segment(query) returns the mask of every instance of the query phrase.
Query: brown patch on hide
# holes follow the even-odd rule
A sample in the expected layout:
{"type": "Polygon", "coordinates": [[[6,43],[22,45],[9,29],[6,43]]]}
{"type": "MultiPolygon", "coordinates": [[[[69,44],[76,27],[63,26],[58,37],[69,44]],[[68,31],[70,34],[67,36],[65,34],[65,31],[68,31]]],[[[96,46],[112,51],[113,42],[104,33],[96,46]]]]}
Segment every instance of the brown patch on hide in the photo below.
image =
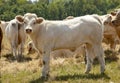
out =
{"type": "Polygon", "coordinates": [[[21,42],[21,38],[19,34],[19,31],[18,33],[18,46],[21,42]]]}
{"type": "Polygon", "coordinates": [[[20,37],[20,32],[21,24],[18,23],[18,45],[22,42],[21,35],[20,37]]]}
{"type": "Polygon", "coordinates": [[[18,23],[18,32],[20,30],[21,26],[22,25],[18,23]]]}

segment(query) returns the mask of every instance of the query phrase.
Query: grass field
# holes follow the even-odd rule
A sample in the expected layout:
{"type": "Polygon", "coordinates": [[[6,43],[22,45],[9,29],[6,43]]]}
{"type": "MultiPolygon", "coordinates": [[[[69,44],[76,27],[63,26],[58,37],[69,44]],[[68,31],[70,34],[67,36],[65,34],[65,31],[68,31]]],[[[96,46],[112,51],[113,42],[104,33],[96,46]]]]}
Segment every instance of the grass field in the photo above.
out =
{"type": "MultiPolygon", "coordinates": [[[[84,74],[85,69],[85,65],[82,61],[84,60],[78,61],[76,59],[72,58],[59,58],[55,60],[52,60],[50,65],[51,67],[50,72],[50,76],[51,76],[47,81],[40,79],[41,72],[41,68],[42,68],[39,63],[39,60],[34,58],[36,57],[36,53],[31,55],[27,55],[26,46],[25,49],[24,55],[26,58],[26,60],[22,62],[19,62],[19,63],[15,60],[13,58],[10,51],[10,46],[7,40],[5,39],[2,41],[4,42],[3,44],[2,57],[0,61],[0,69],[1,74],[0,79],[0,83],[120,83],[120,54],[115,52],[113,54],[111,51],[107,51],[105,52],[106,56],[106,69],[105,74],[102,74],[101,76],[99,69],[99,65],[96,61],[95,64],[93,66],[91,71],[90,74],[84,74]]],[[[109,47],[105,45],[104,48],[105,49],[107,49],[109,47]]],[[[117,50],[119,46],[115,49],[117,50]]]]}

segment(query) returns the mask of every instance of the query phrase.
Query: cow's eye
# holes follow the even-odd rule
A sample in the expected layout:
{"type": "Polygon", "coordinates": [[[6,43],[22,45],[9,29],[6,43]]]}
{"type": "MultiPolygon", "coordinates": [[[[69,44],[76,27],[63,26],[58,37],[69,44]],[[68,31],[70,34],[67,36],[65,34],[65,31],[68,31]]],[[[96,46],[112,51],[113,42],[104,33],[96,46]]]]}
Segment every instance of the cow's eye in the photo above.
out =
{"type": "Polygon", "coordinates": [[[16,24],[14,23],[12,23],[12,26],[16,26],[16,24]]]}
{"type": "Polygon", "coordinates": [[[28,23],[24,21],[24,24],[26,24],[28,23]]]}

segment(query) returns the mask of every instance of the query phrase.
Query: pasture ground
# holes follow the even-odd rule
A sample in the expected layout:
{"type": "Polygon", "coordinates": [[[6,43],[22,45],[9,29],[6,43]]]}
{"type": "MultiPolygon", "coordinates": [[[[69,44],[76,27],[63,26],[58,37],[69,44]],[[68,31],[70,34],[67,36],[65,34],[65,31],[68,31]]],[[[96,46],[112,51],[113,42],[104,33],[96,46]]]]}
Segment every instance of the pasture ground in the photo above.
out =
{"type": "MultiPolygon", "coordinates": [[[[75,58],[59,58],[55,60],[51,60],[50,69],[50,76],[51,76],[47,81],[40,79],[41,71],[42,68],[40,64],[38,59],[35,59],[36,55],[36,52],[35,54],[27,55],[26,47],[25,45],[24,57],[25,55],[25,60],[22,62],[18,62],[12,57],[10,49],[10,44],[9,46],[8,39],[7,41],[4,37],[3,43],[2,56],[0,60],[0,83],[120,83],[120,53],[116,52],[112,52],[105,49],[108,49],[108,46],[103,44],[104,50],[107,50],[105,51],[106,57],[106,69],[105,74],[102,74],[101,76],[99,69],[99,64],[96,62],[94,63],[91,71],[90,74],[84,74],[85,66],[85,65],[83,62],[83,58],[80,58],[76,60],[75,58]]],[[[118,45],[115,51],[119,49],[117,48],[120,48],[120,45],[119,47],[118,45]]],[[[27,40],[26,44],[28,42],[27,40]]]]}

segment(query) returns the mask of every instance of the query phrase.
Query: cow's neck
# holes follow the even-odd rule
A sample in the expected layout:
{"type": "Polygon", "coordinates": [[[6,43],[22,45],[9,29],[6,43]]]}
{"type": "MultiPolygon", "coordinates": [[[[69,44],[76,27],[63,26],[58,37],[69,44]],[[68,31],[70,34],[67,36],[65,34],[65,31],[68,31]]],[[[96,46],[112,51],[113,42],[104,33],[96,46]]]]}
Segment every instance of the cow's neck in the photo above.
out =
{"type": "Polygon", "coordinates": [[[38,40],[36,39],[38,39],[37,36],[38,35],[31,35],[33,34],[29,35],[33,42],[36,48],[38,49],[38,40]]]}
{"type": "Polygon", "coordinates": [[[38,28],[37,32],[36,30],[35,33],[30,34],[31,39],[32,39],[34,44],[37,49],[41,49],[41,45],[42,41],[41,42],[42,38],[41,40],[42,36],[41,38],[42,34],[41,36],[42,32],[41,34],[42,30],[43,29],[38,28]]]}

